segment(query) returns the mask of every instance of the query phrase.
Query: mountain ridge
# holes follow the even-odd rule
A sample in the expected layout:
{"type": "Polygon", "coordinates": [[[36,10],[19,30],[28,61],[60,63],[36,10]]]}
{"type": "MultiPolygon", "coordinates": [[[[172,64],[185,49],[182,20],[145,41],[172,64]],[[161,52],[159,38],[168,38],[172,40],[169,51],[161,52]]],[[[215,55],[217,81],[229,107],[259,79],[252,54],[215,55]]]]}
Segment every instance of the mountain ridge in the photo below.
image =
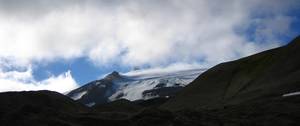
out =
{"type": "Polygon", "coordinates": [[[80,102],[89,106],[92,106],[96,104],[103,104],[114,101],[120,99],[127,99],[132,101],[137,100],[144,100],[153,98],[158,97],[171,97],[175,94],[190,82],[203,72],[206,69],[184,69],[180,70],[169,72],[144,72],[140,70],[131,72],[129,73],[121,74],[116,71],[106,75],[103,79],[96,80],[91,82],[68,93],[67,96],[79,101],[80,102]]]}
{"type": "Polygon", "coordinates": [[[300,80],[296,78],[300,75],[300,45],[299,47],[300,37],[297,37],[290,43],[282,47],[269,50],[237,60],[219,64],[205,72],[195,80],[177,95],[175,99],[168,101],[164,106],[169,109],[171,108],[176,110],[182,107],[195,108],[201,109],[204,108],[209,108],[213,109],[231,105],[233,105],[248,101],[262,97],[281,96],[286,93],[294,91],[291,90],[300,90],[300,85],[296,84],[300,80]],[[198,99],[199,101],[191,100],[193,99],[198,99]]]}

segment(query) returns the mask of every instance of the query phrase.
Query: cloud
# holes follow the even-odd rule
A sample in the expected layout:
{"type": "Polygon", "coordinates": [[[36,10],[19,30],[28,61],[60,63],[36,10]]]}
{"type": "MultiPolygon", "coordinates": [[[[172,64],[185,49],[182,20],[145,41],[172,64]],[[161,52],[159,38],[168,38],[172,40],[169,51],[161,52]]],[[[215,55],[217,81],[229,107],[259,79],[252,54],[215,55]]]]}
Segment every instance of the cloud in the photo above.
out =
{"type": "Polygon", "coordinates": [[[293,34],[289,25],[285,25],[288,24],[292,24],[292,23],[294,19],[292,17],[279,15],[271,18],[267,18],[263,20],[261,19],[259,19],[255,20],[254,24],[259,24],[256,29],[255,32],[255,37],[256,35],[255,41],[259,42],[263,42],[267,40],[270,41],[278,41],[277,38],[279,36],[285,35],[285,34],[289,35],[293,35],[293,34]]]}
{"type": "Polygon", "coordinates": [[[18,91],[39,90],[47,90],[56,91],[61,93],[65,93],[69,91],[78,87],[78,85],[74,79],[73,79],[70,71],[68,71],[60,75],[56,76],[52,76],[44,80],[40,81],[36,81],[33,76],[32,73],[32,68],[28,68],[24,71],[4,71],[0,69],[0,92],[9,91],[18,91]]]}
{"type": "Polygon", "coordinates": [[[280,45],[280,40],[274,37],[277,33],[284,34],[288,33],[292,29],[288,28],[295,19],[285,14],[299,5],[297,1],[293,0],[289,0],[284,3],[279,0],[272,0],[244,2],[234,0],[222,1],[206,1],[188,0],[183,2],[178,0],[168,1],[138,1],[134,0],[113,2],[105,1],[58,1],[38,1],[34,0],[24,1],[12,0],[14,1],[1,1],[0,18],[0,48],[0,57],[8,58],[14,58],[29,64],[35,61],[52,61],[56,59],[72,59],[80,57],[89,57],[95,64],[102,65],[116,62],[122,65],[141,65],[148,64],[152,65],[169,64],[175,62],[192,62],[196,60],[200,60],[206,63],[214,64],[225,61],[234,59],[280,45]],[[235,30],[249,27],[254,23],[257,27],[254,37],[256,41],[252,43],[235,30]],[[261,39],[268,44],[255,43],[261,39]],[[263,40],[261,36],[266,36],[263,40]]]}
{"type": "MultiPolygon", "coordinates": [[[[87,58],[96,65],[101,67],[116,64],[122,66],[141,66],[164,67],[176,63],[192,64],[196,63],[201,66],[212,66],[221,62],[232,60],[281,45],[282,43],[281,36],[288,36],[293,32],[290,26],[298,19],[289,13],[299,9],[300,3],[296,0],[262,0],[241,1],[239,0],[217,0],[213,1],[205,0],[150,0],[118,0],[114,1],[106,0],[30,0],[0,0],[0,63],[10,64],[6,68],[10,67],[19,69],[11,69],[1,74],[8,74],[2,76],[17,76],[12,79],[6,79],[14,85],[19,85],[18,74],[13,72],[18,70],[23,67],[27,68],[33,66],[41,64],[45,64],[59,60],[70,60],[82,57],[87,58]]],[[[62,76],[51,77],[40,84],[35,82],[32,87],[42,85],[49,85],[56,80],[70,80],[65,83],[72,83],[72,77],[62,76]]],[[[28,79],[32,74],[27,71],[28,79]]],[[[21,75],[26,74],[22,72],[21,75]]]]}
{"type": "Polygon", "coordinates": [[[169,65],[166,67],[159,67],[143,69],[130,71],[125,73],[121,73],[122,75],[129,76],[139,76],[148,75],[152,75],[156,76],[160,74],[168,74],[180,71],[197,70],[198,68],[198,72],[200,71],[204,71],[208,68],[205,68],[197,63],[190,64],[182,63],[175,63],[170,65],[169,65]]]}

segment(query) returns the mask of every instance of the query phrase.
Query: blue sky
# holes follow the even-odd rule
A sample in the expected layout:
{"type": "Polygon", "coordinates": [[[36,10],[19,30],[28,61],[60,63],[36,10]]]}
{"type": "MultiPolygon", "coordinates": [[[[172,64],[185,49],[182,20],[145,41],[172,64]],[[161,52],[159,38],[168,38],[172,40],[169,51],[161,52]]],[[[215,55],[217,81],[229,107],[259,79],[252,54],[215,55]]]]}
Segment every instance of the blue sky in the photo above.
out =
{"type": "Polygon", "coordinates": [[[146,0],[111,1],[103,0],[75,0],[71,1],[65,0],[26,0],[0,0],[0,91],[40,90],[44,89],[58,91],[62,93],[75,88],[95,79],[99,79],[104,75],[113,71],[128,72],[137,67],[143,69],[162,68],[177,64],[188,67],[208,68],[222,62],[233,60],[265,50],[286,44],[300,33],[300,3],[296,0],[255,0],[249,1],[229,0],[225,1],[221,0],[212,1],[204,0],[188,0],[184,1],[176,0],[165,1],[157,0],[150,1],[146,0]]]}
{"type": "Polygon", "coordinates": [[[76,81],[80,84],[85,84],[96,79],[99,79],[106,74],[111,72],[114,71],[124,72],[132,70],[130,69],[132,68],[118,66],[117,64],[105,67],[99,67],[89,61],[89,59],[83,58],[79,58],[71,61],[57,61],[44,65],[39,65],[33,72],[34,78],[35,76],[37,80],[43,80],[47,78],[51,75],[57,76],[66,71],[70,70],[72,71],[72,75],[76,81]]]}

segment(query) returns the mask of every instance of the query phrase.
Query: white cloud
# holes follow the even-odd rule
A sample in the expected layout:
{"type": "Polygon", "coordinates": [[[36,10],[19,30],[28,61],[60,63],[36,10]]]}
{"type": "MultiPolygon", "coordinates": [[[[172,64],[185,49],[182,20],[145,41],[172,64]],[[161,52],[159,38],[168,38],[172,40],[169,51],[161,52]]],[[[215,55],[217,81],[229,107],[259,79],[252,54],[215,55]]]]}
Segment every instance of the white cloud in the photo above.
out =
{"type": "Polygon", "coordinates": [[[279,41],[275,38],[277,38],[277,36],[284,35],[284,34],[291,35],[293,34],[291,30],[290,31],[290,26],[285,24],[290,24],[292,23],[294,19],[292,17],[279,15],[274,17],[263,19],[265,20],[259,19],[255,20],[254,24],[260,24],[255,31],[256,39],[255,41],[259,42],[263,42],[267,40],[270,41],[279,41]]]}
{"type": "Polygon", "coordinates": [[[135,76],[140,75],[138,76],[145,75],[152,75],[163,74],[176,72],[181,71],[195,70],[199,69],[203,69],[204,72],[207,68],[204,68],[203,65],[199,65],[198,63],[192,63],[188,64],[184,63],[175,63],[173,64],[166,66],[168,67],[161,66],[153,68],[144,69],[138,70],[130,71],[126,73],[122,73],[122,75],[131,76],[135,76]]]}
{"type": "Polygon", "coordinates": [[[79,1],[68,2],[52,1],[38,2],[34,0],[19,3],[15,1],[13,2],[7,2],[1,1],[3,6],[8,5],[0,10],[0,57],[8,58],[14,58],[29,64],[35,61],[45,60],[50,61],[58,58],[67,59],[73,59],[79,57],[88,57],[93,61],[100,66],[114,62],[117,62],[122,65],[142,65],[147,64],[154,65],[167,64],[175,62],[192,62],[199,59],[203,59],[204,63],[214,64],[248,55],[266,49],[277,46],[281,43],[273,34],[279,33],[284,34],[290,31],[289,25],[294,21],[292,17],[285,15],[289,9],[299,5],[297,1],[289,0],[283,3],[278,0],[267,0],[263,1],[257,0],[245,2],[233,0],[223,1],[203,1],[193,0],[181,1],[177,0],[169,1],[138,1],[132,0],[124,2],[92,1],[83,2],[79,1]],[[262,44],[254,42],[250,43],[243,35],[236,33],[235,29],[246,28],[254,23],[258,26],[256,32],[257,42],[262,35],[271,36],[263,40],[268,44],[262,44]],[[268,15],[268,18],[255,16],[256,12],[259,15],[268,15]],[[37,7],[31,7],[30,2],[36,2],[37,7]]]}
{"type": "Polygon", "coordinates": [[[60,75],[56,76],[52,76],[44,80],[40,81],[36,81],[33,77],[31,68],[27,68],[27,70],[25,71],[2,71],[0,68],[0,92],[9,91],[20,91],[39,90],[47,90],[56,91],[62,93],[64,93],[73,89],[77,88],[78,86],[76,82],[73,78],[72,78],[70,70],[60,75]]]}

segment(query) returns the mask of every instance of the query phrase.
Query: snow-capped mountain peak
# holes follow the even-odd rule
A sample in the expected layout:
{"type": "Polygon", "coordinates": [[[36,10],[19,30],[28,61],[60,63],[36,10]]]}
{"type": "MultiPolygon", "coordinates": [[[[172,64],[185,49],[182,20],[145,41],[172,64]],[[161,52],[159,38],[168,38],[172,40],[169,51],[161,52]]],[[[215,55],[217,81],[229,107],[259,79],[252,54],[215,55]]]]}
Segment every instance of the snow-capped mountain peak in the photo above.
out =
{"type": "Polygon", "coordinates": [[[104,79],[109,80],[118,80],[122,78],[120,74],[118,73],[120,72],[114,71],[113,72],[107,75],[107,77],[106,75],[104,79]]]}
{"type": "Polygon", "coordinates": [[[174,95],[179,91],[185,86],[191,82],[203,72],[207,69],[185,69],[183,70],[163,71],[139,70],[133,71],[126,73],[120,73],[115,71],[111,73],[106,75],[103,79],[93,81],[79,88],[74,90],[67,94],[70,97],[83,103],[87,105],[94,104],[100,104],[121,99],[127,99],[132,101],[137,100],[142,100],[149,99],[157,97],[170,97],[174,95]]]}

